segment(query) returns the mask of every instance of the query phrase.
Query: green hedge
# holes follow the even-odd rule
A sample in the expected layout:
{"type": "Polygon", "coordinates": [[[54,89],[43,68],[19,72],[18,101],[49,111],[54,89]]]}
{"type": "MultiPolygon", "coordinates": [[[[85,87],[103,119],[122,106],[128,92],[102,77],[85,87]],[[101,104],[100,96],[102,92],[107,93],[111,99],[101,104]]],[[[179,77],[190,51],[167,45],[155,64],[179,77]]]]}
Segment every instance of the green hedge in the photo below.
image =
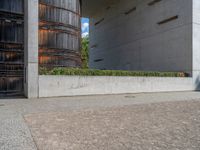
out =
{"type": "Polygon", "coordinates": [[[124,71],[106,70],[93,70],[85,69],[65,68],[57,68],[50,70],[48,70],[44,68],[40,68],[40,75],[70,75],[91,76],[136,76],[153,77],[187,77],[189,76],[185,73],[181,72],[147,72],[129,71],[124,71]]]}

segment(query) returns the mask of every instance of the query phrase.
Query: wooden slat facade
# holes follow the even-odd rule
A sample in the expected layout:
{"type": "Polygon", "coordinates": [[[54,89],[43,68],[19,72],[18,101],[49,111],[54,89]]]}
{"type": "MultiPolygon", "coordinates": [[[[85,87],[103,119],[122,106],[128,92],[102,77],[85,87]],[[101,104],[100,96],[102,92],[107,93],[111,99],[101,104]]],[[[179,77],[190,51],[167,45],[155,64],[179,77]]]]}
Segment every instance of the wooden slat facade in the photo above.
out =
{"type": "Polygon", "coordinates": [[[24,40],[24,17],[23,0],[0,0],[0,97],[19,95],[23,95],[24,73],[24,40]]]}
{"type": "Polygon", "coordinates": [[[80,42],[81,29],[80,14],[80,0],[40,0],[39,9],[39,17],[40,21],[39,26],[39,60],[40,66],[49,68],[58,67],[81,67],[80,42]]]}

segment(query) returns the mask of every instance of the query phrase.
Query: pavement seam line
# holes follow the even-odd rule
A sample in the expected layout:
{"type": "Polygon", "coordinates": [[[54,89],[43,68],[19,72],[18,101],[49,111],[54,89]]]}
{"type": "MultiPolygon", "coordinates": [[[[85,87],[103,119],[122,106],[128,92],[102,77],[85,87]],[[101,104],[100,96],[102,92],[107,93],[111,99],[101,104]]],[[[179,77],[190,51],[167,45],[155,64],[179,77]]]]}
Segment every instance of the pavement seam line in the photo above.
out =
{"type": "Polygon", "coordinates": [[[35,147],[37,149],[35,150],[39,150],[37,143],[34,138],[32,134],[31,130],[28,125],[24,116],[24,115],[21,114],[25,124],[26,125],[32,139],[35,147]]]}

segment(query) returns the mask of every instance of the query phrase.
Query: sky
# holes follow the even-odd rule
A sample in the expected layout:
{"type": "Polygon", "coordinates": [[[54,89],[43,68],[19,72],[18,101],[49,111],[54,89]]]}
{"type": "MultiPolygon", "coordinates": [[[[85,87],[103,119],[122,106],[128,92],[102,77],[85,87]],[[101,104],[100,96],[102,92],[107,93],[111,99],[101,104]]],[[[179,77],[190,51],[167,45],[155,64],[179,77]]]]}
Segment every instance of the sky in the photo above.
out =
{"type": "Polygon", "coordinates": [[[89,19],[86,18],[82,18],[81,23],[82,21],[81,29],[82,27],[82,37],[90,36],[89,35],[89,19]]]}

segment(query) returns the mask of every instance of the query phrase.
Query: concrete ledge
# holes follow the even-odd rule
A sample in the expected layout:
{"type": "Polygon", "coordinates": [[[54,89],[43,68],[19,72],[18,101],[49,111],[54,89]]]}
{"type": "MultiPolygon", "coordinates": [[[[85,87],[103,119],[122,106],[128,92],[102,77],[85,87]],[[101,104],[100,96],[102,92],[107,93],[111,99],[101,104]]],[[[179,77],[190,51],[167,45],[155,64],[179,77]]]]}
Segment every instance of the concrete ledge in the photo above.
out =
{"type": "Polygon", "coordinates": [[[87,76],[39,76],[39,97],[49,97],[72,96],[85,95],[108,94],[122,94],[129,93],[152,92],[160,92],[181,91],[188,91],[195,90],[195,87],[193,85],[193,78],[187,78],[153,77],[113,77],[87,76]]]}

